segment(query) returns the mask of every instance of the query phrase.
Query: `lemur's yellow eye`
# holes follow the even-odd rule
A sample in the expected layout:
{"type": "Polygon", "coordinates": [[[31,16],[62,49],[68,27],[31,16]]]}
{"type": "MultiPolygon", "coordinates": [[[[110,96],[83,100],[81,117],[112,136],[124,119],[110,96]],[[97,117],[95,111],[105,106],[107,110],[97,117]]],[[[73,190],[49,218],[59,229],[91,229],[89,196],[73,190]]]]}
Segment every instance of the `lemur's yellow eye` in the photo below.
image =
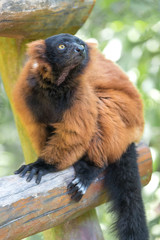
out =
{"type": "Polygon", "coordinates": [[[57,47],[60,49],[64,49],[65,47],[66,46],[62,44],[57,47]]]}
{"type": "Polygon", "coordinates": [[[79,45],[83,48],[84,48],[84,45],[79,45]]]}

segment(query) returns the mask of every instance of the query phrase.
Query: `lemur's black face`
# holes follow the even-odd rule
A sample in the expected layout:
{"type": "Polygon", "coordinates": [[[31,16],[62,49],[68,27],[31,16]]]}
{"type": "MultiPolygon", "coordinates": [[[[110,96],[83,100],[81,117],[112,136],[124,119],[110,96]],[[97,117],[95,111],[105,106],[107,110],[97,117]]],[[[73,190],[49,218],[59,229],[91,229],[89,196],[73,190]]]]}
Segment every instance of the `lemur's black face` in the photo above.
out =
{"type": "Polygon", "coordinates": [[[88,53],[88,49],[86,44],[80,39],[79,38],[69,34],[60,34],[48,38],[45,40],[46,46],[46,56],[49,62],[53,67],[53,69],[61,71],[63,69],[68,68],[72,69],[79,65],[83,64],[85,61],[87,57],[88,53]]]}

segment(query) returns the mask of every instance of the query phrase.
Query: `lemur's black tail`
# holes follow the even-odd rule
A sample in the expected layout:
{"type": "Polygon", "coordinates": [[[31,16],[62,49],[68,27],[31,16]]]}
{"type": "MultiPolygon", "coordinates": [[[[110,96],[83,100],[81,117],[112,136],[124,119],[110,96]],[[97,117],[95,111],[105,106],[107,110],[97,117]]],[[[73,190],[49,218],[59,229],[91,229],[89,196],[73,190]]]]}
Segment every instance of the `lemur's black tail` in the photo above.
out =
{"type": "Polygon", "coordinates": [[[131,144],[118,162],[111,164],[107,167],[107,171],[106,175],[105,184],[110,195],[113,205],[112,209],[116,214],[117,220],[115,224],[115,228],[117,231],[118,239],[123,240],[147,240],[149,239],[145,216],[144,208],[142,199],[141,194],[141,185],[140,180],[137,163],[137,154],[135,144],[131,144]]]}

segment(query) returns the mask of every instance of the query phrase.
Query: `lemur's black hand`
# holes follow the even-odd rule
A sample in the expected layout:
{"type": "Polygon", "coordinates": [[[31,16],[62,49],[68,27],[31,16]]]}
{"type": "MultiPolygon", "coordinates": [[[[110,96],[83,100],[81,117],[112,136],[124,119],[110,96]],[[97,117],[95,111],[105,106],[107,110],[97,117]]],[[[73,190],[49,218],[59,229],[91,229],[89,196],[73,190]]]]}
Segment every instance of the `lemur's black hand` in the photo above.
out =
{"type": "Polygon", "coordinates": [[[89,162],[88,157],[89,156],[84,156],[83,158],[74,164],[75,173],[75,177],[68,186],[68,191],[71,196],[72,199],[76,201],[80,201],[80,200],[86,192],[88,188],[94,180],[104,169],[105,168],[100,168],[89,162]]]}
{"type": "Polygon", "coordinates": [[[49,173],[57,171],[56,170],[56,169],[53,165],[47,164],[45,163],[43,159],[39,158],[38,159],[36,162],[26,165],[22,165],[19,169],[14,172],[15,174],[19,174],[21,178],[25,176],[28,171],[29,173],[29,174],[26,179],[26,181],[30,182],[33,178],[35,174],[36,176],[36,181],[34,181],[38,184],[39,184],[42,178],[42,176],[43,176],[49,173]]]}

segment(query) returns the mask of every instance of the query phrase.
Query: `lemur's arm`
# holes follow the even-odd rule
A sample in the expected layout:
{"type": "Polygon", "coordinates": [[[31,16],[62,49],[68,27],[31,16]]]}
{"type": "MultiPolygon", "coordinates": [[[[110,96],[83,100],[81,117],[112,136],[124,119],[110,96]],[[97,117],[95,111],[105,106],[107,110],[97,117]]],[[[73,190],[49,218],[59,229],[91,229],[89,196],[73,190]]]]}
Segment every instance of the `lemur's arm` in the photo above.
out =
{"type": "Polygon", "coordinates": [[[26,97],[28,92],[28,85],[26,81],[26,77],[25,73],[29,66],[29,64],[27,64],[24,69],[22,74],[15,86],[13,93],[13,103],[20,120],[23,126],[26,131],[26,133],[31,141],[31,145],[32,144],[35,151],[36,151],[37,155],[39,155],[46,142],[47,136],[47,130],[45,124],[41,123],[38,123],[34,117],[33,114],[28,107],[25,100],[26,97]]]}

